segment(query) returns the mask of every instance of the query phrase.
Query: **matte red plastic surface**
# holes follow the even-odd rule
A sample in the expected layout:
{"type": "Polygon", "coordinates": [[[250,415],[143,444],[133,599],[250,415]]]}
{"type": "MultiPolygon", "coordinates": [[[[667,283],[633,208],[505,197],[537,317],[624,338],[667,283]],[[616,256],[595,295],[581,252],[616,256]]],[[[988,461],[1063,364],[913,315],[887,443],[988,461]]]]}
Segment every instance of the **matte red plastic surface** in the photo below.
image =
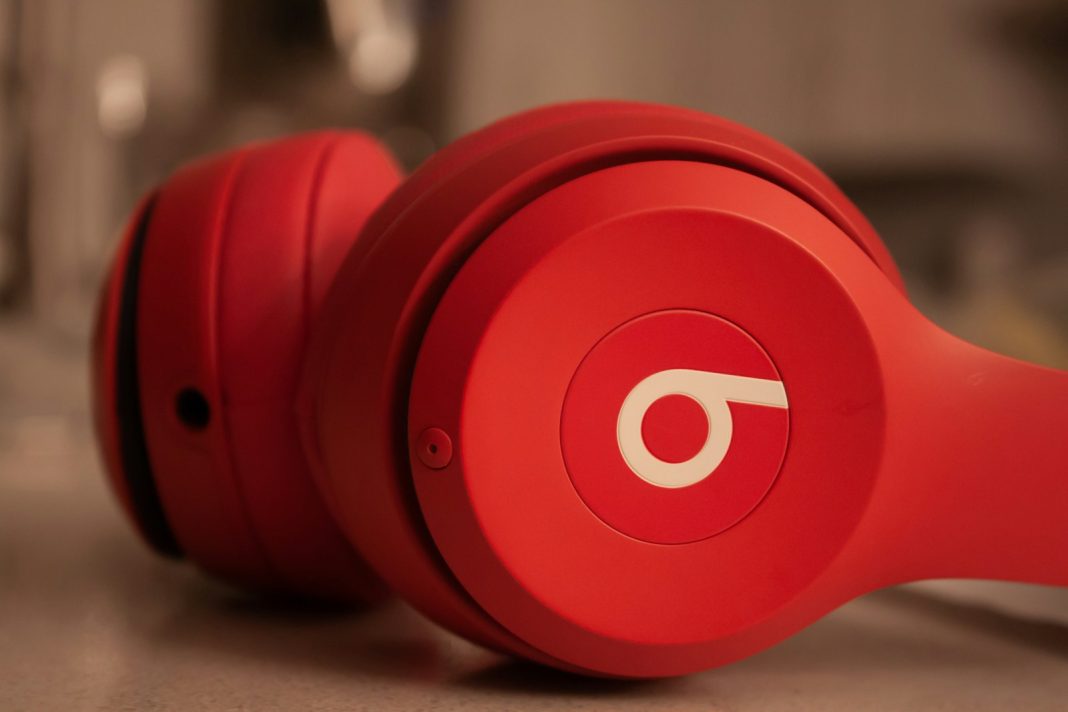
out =
{"type": "MultiPolygon", "coordinates": [[[[704,667],[732,649],[721,640],[750,627],[800,594],[840,550],[859,517],[872,485],[881,445],[880,383],[875,357],[853,305],[814,260],[772,231],[803,232],[815,218],[828,236],[867,260],[845,236],[806,204],[773,185],[734,170],[692,163],[650,162],[603,170],[570,182],[526,206],[491,235],[465,264],[441,301],[425,337],[411,388],[410,432],[432,424],[454,435],[454,464],[432,477],[415,466],[414,477],[424,516],[438,546],[461,583],[493,617],[530,644],[577,667],[608,674],[663,675],[704,667]],[[568,388],[579,365],[605,335],[640,315],[681,307],[718,315],[743,328],[769,352],[791,396],[791,440],[781,475],[764,501],[745,519],[717,536],[670,546],[648,543],[606,526],[578,495],[561,451],[561,417],[568,388]],[[827,349],[813,348],[813,319],[818,320],[827,349]],[[836,447],[819,442],[818,433],[836,433],[836,447]],[[868,404],[867,408],[842,408],[851,399],[868,404]],[[818,472],[817,487],[807,475],[818,472]]],[[[600,454],[607,468],[619,455],[607,446],[600,454]]],[[[638,363],[650,359],[645,351],[635,351],[638,363]]]]}
{"type": "Polygon", "coordinates": [[[771,141],[728,122],[688,111],[654,106],[608,103],[556,107],[509,120],[507,130],[491,128],[444,152],[409,178],[414,188],[402,187],[369,222],[359,248],[344,263],[312,343],[304,401],[304,437],[322,488],[332,502],[342,526],[364,556],[390,584],[423,611],[474,640],[539,659],[475,605],[436,552],[411,491],[404,421],[409,378],[424,326],[449,280],[473,248],[502,220],[552,187],[606,166],[673,157],[743,166],[799,193],[833,219],[897,281],[896,271],[871,229],[826,178],[799,157],[771,141]]]}
{"type": "Polygon", "coordinates": [[[651,404],[642,419],[641,434],[643,442],[653,456],[666,463],[683,463],[691,460],[699,454],[712,430],[707,413],[699,402],[684,394],[667,394],[651,404]]]}

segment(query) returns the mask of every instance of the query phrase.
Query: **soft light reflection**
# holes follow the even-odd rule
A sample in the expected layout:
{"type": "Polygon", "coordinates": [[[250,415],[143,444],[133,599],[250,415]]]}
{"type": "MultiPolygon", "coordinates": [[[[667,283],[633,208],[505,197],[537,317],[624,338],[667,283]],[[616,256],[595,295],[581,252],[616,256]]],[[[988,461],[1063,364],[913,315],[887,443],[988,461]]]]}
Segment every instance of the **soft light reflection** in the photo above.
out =
{"type": "Polygon", "coordinates": [[[119,55],[106,61],[98,74],[96,86],[98,121],[103,132],[109,137],[118,138],[124,137],[137,133],[143,125],[147,112],[147,75],[144,64],[138,57],[130,55],[119,55]]]}
{"type": "Polygon", "coordinates": [[[349,76],[356,87],[365,93],[375,95],[387,94],[397,90],[409,79],[414,69],[418,54],[418,37],[416,32],[413,4],[407,0],[328,0],[327,4],[333,36],[339,50],[347,59],[349,76]]]}
{"type": "Polygon", "coordinates": [[[417,44],[413,33],[407,28],[401,27],[381,27],[359,33],[349,56],[349,72],[354,84],[365,93],[378,95],[393,92],[402,86],[413,70],[417,54],[417,44]]]}

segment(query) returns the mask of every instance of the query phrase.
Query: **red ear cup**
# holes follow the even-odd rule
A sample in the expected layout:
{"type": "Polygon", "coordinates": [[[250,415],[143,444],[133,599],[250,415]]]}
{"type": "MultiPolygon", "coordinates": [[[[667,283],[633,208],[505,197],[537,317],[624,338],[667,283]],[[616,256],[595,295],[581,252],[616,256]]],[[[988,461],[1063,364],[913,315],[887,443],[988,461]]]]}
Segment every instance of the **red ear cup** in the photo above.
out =
{"type": "Polygon", "coordinates": [[[400,179],[396,165],[372,139],[358,134],[318,133],[243,149],[182,169],[140,207],[123,239],[100,306],[94,352],[94,410],[107,470],[123,506],[150,544],[162,553],[184,554],[204,568],[240,584],[344,600],[379,596],[380,586],[336,528],[308,473],[299,444],[293,401],[305,342],[335,271],[369,215],[400,179]]]}
{"type": "Polygon", "coordinates": [[[849,255],[893,293],[872,262],[820,213],[783,189],[735,169],[693,162],[650,161],[613,167],[571,180],[529,203],[497,228],[466,262],[439,302],[422,342],[410,390],[408,437],[414,451],[411,474],[425,524],[452,572],[482,609],[527,644],[582,668],[608,674],[647,676],[688,672],[745,654],[764,623],[807,590],[847,543],[871,494],[882,443],[883,398],[875,355],[849,296],[808,251],[818,244],[849,255]],[[660,394],[693,397],[708,414],[699,442],[728,431],[725,458],[702,468],[693,482],[671,483],[630,458],[624,446],[626,402],[649,377],[683,374],[660,394]],[[430,468],[418,450],[420,434],[433,427],[449,436],[455,455],[447,468],[430,468]],[[715,418],[717,398],[725,400],[726,419],[715,418]],[[834,448],[818,433],[834,433],[834,448]]]}
{"type": "MultiPolygon", "coordinates": [[[[597,103],[559,106],[525,114],[459,142],[417,171],[372,218],[358,248],[340,270],[309,353],[302,425],[320,484],[346,533],[377,572],[422,611],[476,641],[562,667],[614,675],[672,675],[737,656],[742,647],[722,646],[722,639],[792,598],[839,549],[858,512],[847,509],[785,576],[777,601],[765,594],[750,610],[727,611],[706,629],[685,631],[701,587],[689,591],[686,607],[671,604],[671,579],[643,582],[642,566],[664,555],[679,567],[652,566],[657,575],[679,574],[688,544],[639,543],[652,559],[598,545],[601,536],[635,543],[590,510],[566,466],[560,440],[567,385],[587,353],[612,330],[644,314],[641,299],[673,281],[670,269],[656,272],[657,281],[612,282],[601,267],[637,263],[646,253],[605,241],[567,268],[571,278],[527,293],[523,280],[541,270],[540,236],[563,252],[574,235],[570,226],[590,214],[609,224],[630,212],[612,198],[615,184],[588,190],[557,208],[560,224],[544,216],[517,233],[509,227],[545,199],[600,174],[669,161],[669,173],[642,174],[655,201],[634,203],[634,211],[684,213],[711,209],[698,199],[722,190],[745,195],[750,187],[791,218],[816,223],[898,294],[900,279],[881,241],[830,181],[797,155],[754,132],[696,112],[644,105],[597,103]],[[523,327],[508,333],[507,357],[482,376],[492,327],[512,299],[529,298],[543,309],[524,312],[523,327]],[[563,511],[585,518],[587,530],[566,529],[583,541],[546,537],[542,547],[497,526],[501,517],[542,536],[562,522],[563,511]],[[633,580],[613,574],[614,584],[663,588],[664,597],[643,599],[595,585],[611,556],[621,556],[633,580]],[[672,177],[677,165],[741,176],[742,189],[730,181],[697,182],[680,205],[663,194],[690,179],[672,177]],[[505,487],[517,482],[550,486],[559,503],[535,489],[505,487]],[[502,486],[490,492],[481,488],[487,479],[502,486]],[[573,312],[568,302],[573,294],[582,298],[573,312]]],[[[736,525],[767,508],[760,498],[783,489],[775,461],[758,473],[763,483],[721,517],[723,532],[697,533],[691,547],[720,551],[720,580],[729,581],[743,562],[736,525]]],[[[841,315],[844,346],[834,359],[835,370],[868,399],[878,396],[870,348],[853,334],[853,313],[831,287],[814,293],[811,308],[828,306],[841,315]]],[[[717,316],[718,309],[695,296],[711,277],[693,280],[673,304],[647,298],[648,310],[687,309],[717,316]]],[[[861,507],[872,481],[858,476],[820,507],[844,502],[861,507]]],[[[879,437],[843,452],[843,461],[870,470],[879,437]]],[[[878,406],[871,418],[841,423],[829,417],[823,424],[868,436],[878,423],[878,406]]],[[[757,557],[775,549],[771,539],[790,530],[773,526],[750,550],[757,557]]],[[[729,251],[701,258],[762,264],[761,252],[735,255],[729,251]]],[[[686,249],[664,252],[681,269],[690,261],[686,249]]],[[[742,319],[742,342],[763,343],[742,319]]],[[[786,507],[783,520],[797,524],[801,513],[786,507]]],[[[691,230],[731,232],[722,226],[697,226],[691,230]]],[[[744,580],[762,574],[750,563],[744,580]]],[[[796,325],[820,328],[805,318],[796,325]]]]}

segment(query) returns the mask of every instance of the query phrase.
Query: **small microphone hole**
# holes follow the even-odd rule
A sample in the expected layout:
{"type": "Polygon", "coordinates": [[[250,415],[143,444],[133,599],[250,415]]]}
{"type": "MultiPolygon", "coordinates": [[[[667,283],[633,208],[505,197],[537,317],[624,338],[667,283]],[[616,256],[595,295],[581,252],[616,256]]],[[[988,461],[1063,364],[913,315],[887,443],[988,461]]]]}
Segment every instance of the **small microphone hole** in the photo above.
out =
{"type": "Polygon", "coordinates": [[[175,400],[176,413],[180,421],[187,427],[193,430],[203,430],[210,423],[211,411],[208,401],[200,391],[194,388],[185,388],[178,393],[175,400]]]}

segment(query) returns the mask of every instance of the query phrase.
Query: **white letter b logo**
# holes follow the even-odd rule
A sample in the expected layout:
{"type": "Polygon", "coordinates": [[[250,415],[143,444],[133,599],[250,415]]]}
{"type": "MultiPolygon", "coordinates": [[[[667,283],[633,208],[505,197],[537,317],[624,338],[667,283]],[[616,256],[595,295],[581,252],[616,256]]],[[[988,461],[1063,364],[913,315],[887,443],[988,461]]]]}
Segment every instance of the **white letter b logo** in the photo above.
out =
{"type": "Polygon", "coordinates": [[[654,373],[637,384],[627,395],[620,410],[617,423],[617,438],[620,451],[629,468],[640,478],[658,487],[679,488],[695,484],[714,472],[729,451],[733,432],[733,420],[728,403],[737,402],[784,409],[788,407],[785,389],[781,381],[686,369],[672,369],[654,373]],[[704,409],[708,422],[708,434],[702,447],[694,456],[683,462],[672,463],[659,459],[648,448],[642,434],[642,422],[649,407],[658,400],[669,395],[682,395],[693,399],[704,409]]]}

